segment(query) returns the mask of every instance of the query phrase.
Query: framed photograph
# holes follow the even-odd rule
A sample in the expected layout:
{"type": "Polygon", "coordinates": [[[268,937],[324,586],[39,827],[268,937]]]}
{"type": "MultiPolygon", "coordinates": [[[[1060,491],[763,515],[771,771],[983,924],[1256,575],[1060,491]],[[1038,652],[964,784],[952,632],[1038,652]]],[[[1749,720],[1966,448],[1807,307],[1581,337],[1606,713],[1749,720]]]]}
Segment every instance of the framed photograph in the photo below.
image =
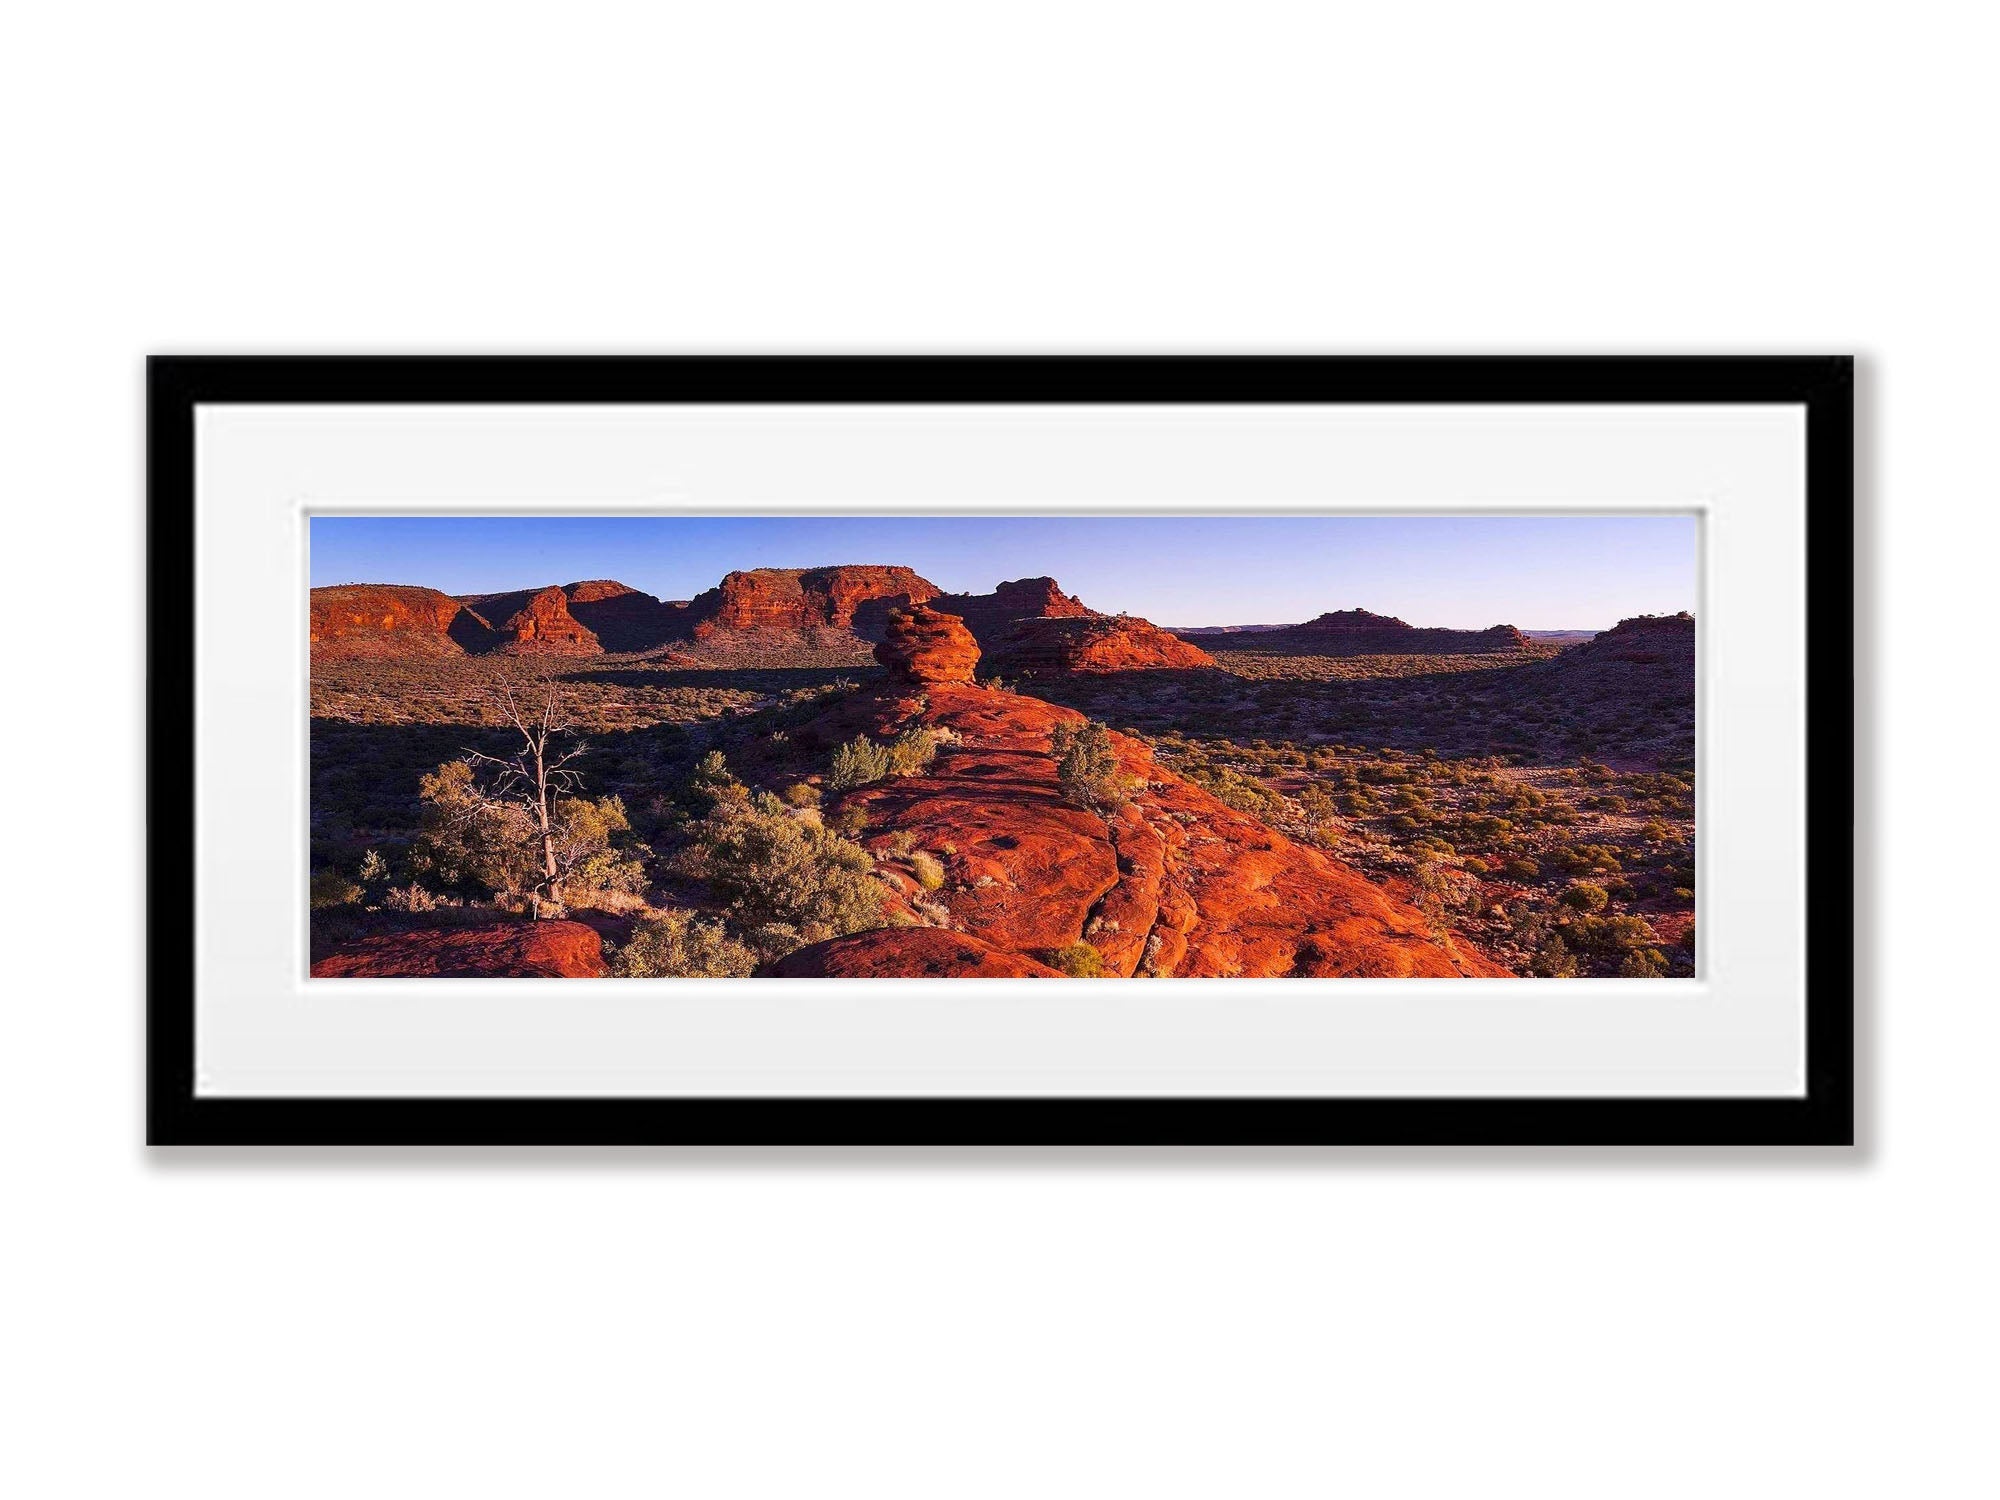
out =
{"type": "Polygon", "coordinates": [[[1852,367],[1846,358],[157,358],[150,363],[149,1132],[152,1143],[1069,1144],[1847,1144],[1852,1142],[1852,367]]]}

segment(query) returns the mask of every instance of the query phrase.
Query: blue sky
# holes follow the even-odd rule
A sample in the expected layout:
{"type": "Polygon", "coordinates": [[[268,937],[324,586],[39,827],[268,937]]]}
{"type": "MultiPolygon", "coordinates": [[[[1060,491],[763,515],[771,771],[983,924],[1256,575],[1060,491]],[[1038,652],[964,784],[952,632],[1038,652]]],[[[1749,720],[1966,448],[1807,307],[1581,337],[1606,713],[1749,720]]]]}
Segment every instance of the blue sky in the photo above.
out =
{"type": "Polygon", "coordinates": [[[420,584],[458,595],[610,577],[662,598],[687,599],[736,569],[857,563],[906,565],[947,591],[986,592],[1001,580],[1047,574],[1096,610],[1132,612],[1164,625],[1289,623],[1333,609],[1363,607],[1420,625],[1477,628],[1505,622],[1527,629],[1604,628],[1629,615],[1695,609],[1697,525],[1692,517],[818,517],[314,517],[311,524],[312,585],[358,582],[420,584]]]}

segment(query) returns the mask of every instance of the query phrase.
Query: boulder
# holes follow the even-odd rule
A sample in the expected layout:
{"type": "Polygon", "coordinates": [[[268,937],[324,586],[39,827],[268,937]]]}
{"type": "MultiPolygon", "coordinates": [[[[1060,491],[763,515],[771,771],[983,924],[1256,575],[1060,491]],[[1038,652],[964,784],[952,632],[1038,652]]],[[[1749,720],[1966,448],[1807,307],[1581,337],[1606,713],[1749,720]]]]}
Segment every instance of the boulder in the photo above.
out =
{"type": "Polygon", "coordinates": [[[363,938],[312,964],[310,974],[318,978],[454,978],[481,977],[594,978],[605,975],[601,937],[590,927],[572,920],[520,921],[479,926],[428,929],[363,938]]]}
{"type": "Polygon", "coordinates": [[[981,655],[976,641],[960,618],[920,604],[890,612],[883,639],[875,648],[876,659],[902,681],[927,684],[972,682],[981,655]]]}

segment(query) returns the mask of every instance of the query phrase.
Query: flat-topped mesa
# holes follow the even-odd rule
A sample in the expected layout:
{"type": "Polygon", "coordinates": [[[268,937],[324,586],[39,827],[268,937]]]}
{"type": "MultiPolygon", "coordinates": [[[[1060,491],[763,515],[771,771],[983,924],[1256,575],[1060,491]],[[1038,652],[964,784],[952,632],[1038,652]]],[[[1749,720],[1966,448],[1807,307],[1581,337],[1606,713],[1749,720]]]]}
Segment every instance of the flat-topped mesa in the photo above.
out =
{"type": "MultiPolygon", "coordinates": [[[[436,590],[417,586],[358,584],[313,588],[309,597],[309,640],[313,654],[342,656],[459,655],[465,649],[456,636],[465,632],[453,629],[467,612],[459,601],[436,590]]],[[[486,628],[475,616],[464,624],[476,622],[479,632],[486,628]]]]}
{"type": "Polygon", "coordinates": [[[500,642],[495,649],[505,655],[598,655],[604,649],[597,636],[569,613],[567,596],[562,588],[551,586],[535,593],[499,627],[500,642]]]}
{"type": "Polygon", "coordinates": [[[1209,668],[1217,665],[1210,653],[1136,616],[1092,616],[1085,618],[1032,619],[1015,622],[987,654],[990,667],[998,673],[1089,672],[1209,668]]]}
{"type": "Polygon", "coordinates": [[[704,592],[691,602],[690,612],[698,621],[695,634],[706,637],[718,631],[845,629],[878,641],[891,608],[922,603],[938,596],[938,588],[906,566],[842,565],[807,569],[759,569],[730,572],[717,588],[704,592]]]}
{"type": "Polygon", "coordinates": [[[1012,624],[1024,619],[1093,617],[1098,613],[1064,592],[1053,578],[1044,576],[1002,582],[989,594],[942,594],[929,601],[933,607],[962,617],[984,649],[991,650],[1012,624]]]}
{"type": "Polygon", "coordinates": [[[921,604],[892,610],[888,616],[883,640],[875,646],[876,659],[898,677],[921,684],[972,683],[980,658],[978,643],[959,617],[921,604]]]}
{"type": "Polygon", "coordinates": [[[1534,644],[1513,625],[1497,625],[1480,630],[1416,627],[1399,618],[1380,615],[1363,608],[1327,612],[1305,623],[1282,630],[1256,632],[1229,643],[1232,649],[1340,656],[1387,655],[1485,655],[1532,650],[1534,644]]]}
{"type": "Polygon", "coordinates": [[[1695,623],[1693,615],[1685,610],[1674,614],[1658,615],[1641,615],[1621,620],[1608,631],[1602,633],[1597,639],[1620,636],[1656,635],[1692,637],[1695,623]]]}

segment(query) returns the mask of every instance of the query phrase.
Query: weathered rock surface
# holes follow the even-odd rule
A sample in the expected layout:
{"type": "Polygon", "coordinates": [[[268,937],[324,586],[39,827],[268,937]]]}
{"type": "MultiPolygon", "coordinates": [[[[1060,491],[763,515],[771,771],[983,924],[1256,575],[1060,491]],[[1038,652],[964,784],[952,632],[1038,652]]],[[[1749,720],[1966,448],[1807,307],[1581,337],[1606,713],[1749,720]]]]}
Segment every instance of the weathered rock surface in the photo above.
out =
{"type": "Polygon", "coordinates": [[[851,630],[867,639],[879,639],[891,608],[928,601],[940,591],[908,567],[845,565],[809,569],[758,569],[728,573],[717,588],[697,596],[689,605],[697,634],[704,637],[719,631],[796,631],[851,630]]]}
{"type": "MultiPolygon", "coordinates": [[[[1042,964],[1069,942],[1089,941],[1114,975],[1367,977],[1454,976],[1504,977],[1506,972],[1471,945],[1434,931],[1422,913],[1320,851],[1298,844],[1156,764],[1141,742],[1112,734],[1120,769],[1131,784],[1131,800],[1108,819],[1065,799],[1050,745],[1055,726],[1082,716],[1032,697],[953,682],[930,682],[923,690],[894,684],[844,701],[818,723],[819,738],[834,743],[859,731],[881,739],[916,721],[948,732],[945,744],[926,773],[858,788],[829,811],[862,816],[861,840],[885,861],[911,846],[928,851],[944,865],[947,881],[932,899],[959,932],[997,950],[1042,964]]],[[[840,962],[851,973],[892,973],[903,928],[843,938],[840,962]]]]}
{"type": "Polygon", "coordinates": [[[962,617],[984,650],[992,650],[1010,627],[1021,620],[1047,618],[1082,618],[1096,615],[1076,598],[1064,593],[1055,580],[1046,576],[1002,582],[989,594],[943,594],[930,601],[933,607],[962,617]]]}
{"type": "Polygon", "coordinates": [[[771,977],[904,978],[1022,977],[1061,978],[1059,972],[1024,955],[1003,951],[969,935],[934,928],[904,927],[855,934],[802,948],[760,972],[771,977]]]}
{"type": "Polygon", "coordinates": [[[313,653],[349,656],[458,655],[465,649],[453,636],[453,624],[464,611],[460,601],[430,588],[393,585],[343,585],[311,589],[309,599],[309,638],[313,653]]]}
{"type": "Polygon", "coordinates": [[[904,681],[919,683],[971,683],[980,659],[980,650],[971,632],[959,617],[922,605],[893,610],[888,616],[883,640],[875,647],[876,659],[904,681]]]}
{"type": "Polygon", "coordinates": [[[594,633],[571,615],[564,589],[551,586],[535,593],[499,627],[500,643],[494,648],[503,654],[572,656],[601,654],[604,648],[594,633]]]}
{"type": "Polygon", "coordinates": [[[606,652],[645,652],[691,635],[693,620],[688,601],[668,602],[613,580],[589,580],[563,586],[571,615],[598,638],[606,652]]]}
{"type": "Polygon", "coordinates": [[[601,939],[593,929],[576,921],[507,922],[474,927],[428,929],[361,939],[314,963],[309,972],[319,978],[476,977],[591,978],[605,975],[601,939]]]}
{"type": "Polygon", "coordinates": [[[989,670],[1005,675],[1057,671],[1104,672],[1174,668],[1186,669],[1216,666],[1214,658],[1206,651],[1135,616],[1091,616],[1083,618],[1047,618],[1016,621],[993,645],[987,654],[989,670]]]}

